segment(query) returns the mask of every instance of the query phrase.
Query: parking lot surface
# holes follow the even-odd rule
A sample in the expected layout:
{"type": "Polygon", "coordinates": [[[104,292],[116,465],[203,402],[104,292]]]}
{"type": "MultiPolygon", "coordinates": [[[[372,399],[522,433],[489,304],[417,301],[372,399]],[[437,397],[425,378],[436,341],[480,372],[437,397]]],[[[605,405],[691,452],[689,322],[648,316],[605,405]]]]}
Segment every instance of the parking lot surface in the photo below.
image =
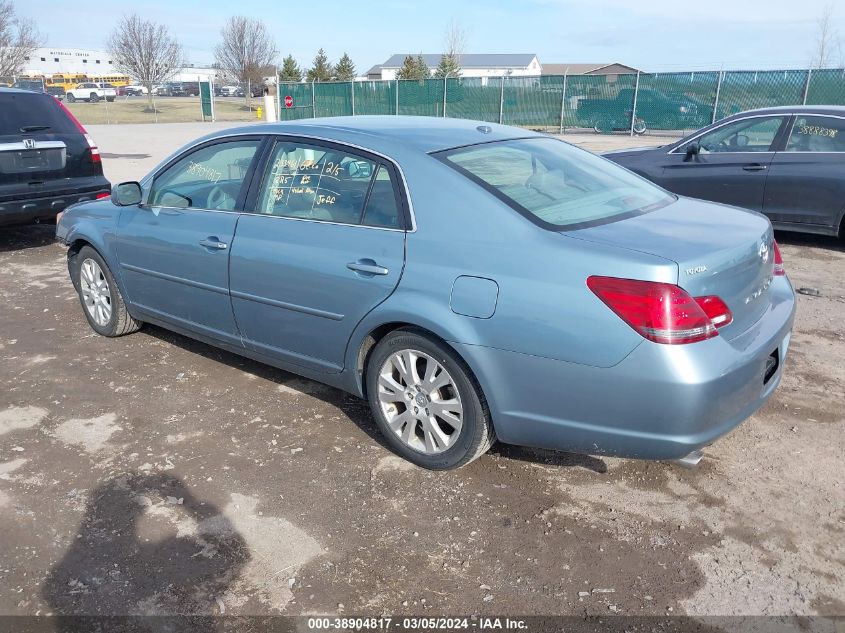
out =
{"type": "MultiPolygon", "coordinates": [[[[779,235],[788,274],[801,295],[783,382],[767,406],[731,434],[707,449],[699,468],[499,446],[466,468],[445,473],[420,470],[387,451],[365,403],[338,391],[150,326],[124,338],[105,339],[89,329],[67,274],[64,249],[53,242],[53,226],[0,230],[0,614],[161,614],[464,613],[567,614],[845,614],[845,496],[842,451],[845,446],[845,248],[836,240],[779,235]]],[[[113,180],[136,179],[171,150],[210,128],[186,126],[144,126],[143,137],[129,126],[91,129],[104,155],[106,174],[113,180]]],[[[582,137],[611,144],[608,137],[582,137]]],[[[644,140],[619,137],[618,144],[644,140]]]]}

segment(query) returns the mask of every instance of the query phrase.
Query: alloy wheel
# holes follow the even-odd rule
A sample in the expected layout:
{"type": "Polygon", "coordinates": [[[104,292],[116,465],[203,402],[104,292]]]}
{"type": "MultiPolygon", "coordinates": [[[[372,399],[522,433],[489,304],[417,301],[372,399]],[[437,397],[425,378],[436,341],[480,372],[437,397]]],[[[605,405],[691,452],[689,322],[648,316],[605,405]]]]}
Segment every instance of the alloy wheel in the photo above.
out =
{"type": "Polygon", "coordinates": [[[112,310],[111,296],[108,283],[102,270],[98,263],[92,259],[85,259],[82,263],[80,270],[80,289],[85,307],[89,315],[98,326],[105,326],[111,321],[112,310]]]}
{"type": "Polygon", "coordinates": [[[444,367],[431,356],[418,350],[404,349],[390,355],[380,369],[378,380],[378,401],[388,426],[404,444],[415,450],[429,455],[441,453],[451,447],[459,436],[463,423],[463,405],[454,379],[444,367]]]}

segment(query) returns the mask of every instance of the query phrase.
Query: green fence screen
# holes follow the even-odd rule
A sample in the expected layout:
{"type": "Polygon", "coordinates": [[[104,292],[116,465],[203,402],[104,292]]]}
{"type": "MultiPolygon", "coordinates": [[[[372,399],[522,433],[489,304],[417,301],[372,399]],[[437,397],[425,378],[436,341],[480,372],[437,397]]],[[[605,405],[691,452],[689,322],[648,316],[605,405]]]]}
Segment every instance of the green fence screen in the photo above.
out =
{"type": "Polygon", "coordinates": [[[818,70],[731,71],[513,77],[498,77],[311,83],[283,83],[280,87],[282,121],[314,117],[370,114],[395,115],[444,116],[494,122],[539,129],[593,129],[598,132],[620,131],[642,133],[648,130],[679,132],[699,128],[725,116],[759,107],[802,104],[825,105],[845,105],[845,69],[818,70]]]}

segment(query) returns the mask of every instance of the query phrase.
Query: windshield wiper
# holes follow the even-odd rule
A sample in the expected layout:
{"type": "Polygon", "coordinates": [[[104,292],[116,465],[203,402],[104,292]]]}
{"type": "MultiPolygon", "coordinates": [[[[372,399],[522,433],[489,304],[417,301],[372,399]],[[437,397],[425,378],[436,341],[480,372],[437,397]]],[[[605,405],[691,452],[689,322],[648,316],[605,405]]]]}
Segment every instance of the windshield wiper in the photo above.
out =
{"type": "Polygon", "coordinates": [[[20,131],[25,133],[30,132],[46,130],[52,127],[48,125],[31,125],[27,126],[21,126],[20,131]]]}

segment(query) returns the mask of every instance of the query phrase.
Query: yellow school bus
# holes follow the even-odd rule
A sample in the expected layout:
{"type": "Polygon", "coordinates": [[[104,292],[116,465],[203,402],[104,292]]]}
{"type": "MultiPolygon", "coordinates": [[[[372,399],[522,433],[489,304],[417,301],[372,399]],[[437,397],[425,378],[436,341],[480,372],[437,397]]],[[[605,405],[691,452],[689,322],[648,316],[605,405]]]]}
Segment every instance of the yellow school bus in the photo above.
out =
{"type": "Polygon", "coordinates": [[[131,78],[127,75],[120,74],[98,75],[90,75],[82,73],[57,73],[43,78],[45,82],[46,86],[59,86],[66,90],[74,89],[78,84],[87,82],[102,83],[109,83],[116,87],[128,85],[131,83],[131,78]]]}

